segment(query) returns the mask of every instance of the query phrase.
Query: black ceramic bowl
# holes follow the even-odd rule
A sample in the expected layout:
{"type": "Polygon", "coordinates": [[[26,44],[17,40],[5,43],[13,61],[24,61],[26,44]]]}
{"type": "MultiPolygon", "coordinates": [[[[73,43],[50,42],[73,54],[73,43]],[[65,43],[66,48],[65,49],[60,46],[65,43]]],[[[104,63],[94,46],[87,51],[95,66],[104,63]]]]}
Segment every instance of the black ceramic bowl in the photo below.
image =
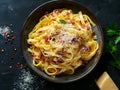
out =
{"type": "Polygon", "coordinates": [[[89,10],[84,6],[76,2],[72,1],[64,1],[60,0],[62,1],[50,1],[43,4],[39,6],[34,10],[32,11],[25,22],[23,27],[22,38],[22,49],[24,57],[27,63],[30,67],[32,69],[40,76],[41,76],[46,79],[53,82],[58,83],[66,83],[75,81],[84,77],[88,74],[94,69],[98,62],[100,58],[102,52],[103,46],[103,34],[101,28],[101,27],[98,21],[92,12],[89,10]],[[81,11],[89,16],[93,21],[96,25],[96,27],[94,27],[94,30],[97,37],[97,41],[99,42],[99,48],[96,54],[86,65],[81,67],[77,69],[73,75],[64,75],[60,76],[62,75],[57,76],[54,78],[49,76],[45,73],[33,65],[32,58],[31,54],[28,51],[28,46],[27,41],[28,35],[34,27],[38,22],[41,16],[42,17],[45,13],[46,11],[49,12],[53,11],[55,9],[61,9],[59,8],[64,8],[71,9],[74,13],[78,13],[76,12],[81,11]]]}

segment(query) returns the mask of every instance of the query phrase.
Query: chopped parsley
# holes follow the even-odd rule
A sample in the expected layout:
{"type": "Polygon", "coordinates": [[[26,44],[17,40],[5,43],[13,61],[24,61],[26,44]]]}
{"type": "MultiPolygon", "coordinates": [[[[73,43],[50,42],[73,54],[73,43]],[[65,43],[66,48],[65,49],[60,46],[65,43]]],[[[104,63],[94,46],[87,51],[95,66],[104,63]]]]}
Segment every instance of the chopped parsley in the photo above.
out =
{"type": "Polygon", "coordinates": [[[62,19],[58,20],[63,24],[66,24],[66,21],[62,19]]]}

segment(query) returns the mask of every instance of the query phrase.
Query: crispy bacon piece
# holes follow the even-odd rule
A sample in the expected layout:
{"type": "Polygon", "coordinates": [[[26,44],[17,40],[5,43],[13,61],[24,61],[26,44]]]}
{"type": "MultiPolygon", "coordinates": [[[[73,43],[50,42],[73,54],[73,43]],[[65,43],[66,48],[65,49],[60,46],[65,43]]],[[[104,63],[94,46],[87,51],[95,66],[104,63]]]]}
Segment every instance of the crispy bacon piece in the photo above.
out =
{"type": "Polygon", "coordinates": [[[62,50],[57,53],[61,55],[65,54],[66,51],[63,47],[62,50]]]}
{"type": "Polygon", "coordinates": [[[73,38],[72,41],[73,42],[82,42],[82,38],[76,37],[77,38],[73,38]]]}
{"type": "Polygon", "coordinates": [[[63,68],[57,68],[57,72],[60,72],[62,69],[63,68]]]}
{"type": "Polygon", "coordinates": [[[63,60],[61,58],[57,57],[56,56],[53,60],[54,63],[57,64],[63,63],[63,60]]]}
{"type": "Polygon", "coordinates": [[[82,52],[84,53],[85,52],[88,50],[88,47],[84,46],[82,46],[81,51],[82,52]]]}
{"type": "Polygon", "coordinates": [[[43,53],[41,52],[39,56],[40,59],[44,58],[43,57],[43,53]]]}
{"type": "Polygon", "coordinates": [[[34,45],[30,45],[30,47],[32,50],[35,46],[34,45]]]}
{"type": "Polygon", "coordinates": [[[75,21],[73,20],[66,20],[67,23],[70,24],[74,25],[75,23],[75,21]]]}
{"type": "Polygon", "coordinates": [[[45,39],[45,42],[49,42],[51,38],[48,36],[47,36],[43,39],[45,39]]]}

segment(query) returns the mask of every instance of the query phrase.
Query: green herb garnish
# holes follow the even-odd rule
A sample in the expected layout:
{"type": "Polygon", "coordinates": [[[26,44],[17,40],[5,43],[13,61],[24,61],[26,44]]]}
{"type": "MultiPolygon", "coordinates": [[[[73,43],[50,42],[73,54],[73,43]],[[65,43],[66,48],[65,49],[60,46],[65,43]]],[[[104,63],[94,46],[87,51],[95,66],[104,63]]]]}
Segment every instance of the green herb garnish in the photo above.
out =
{"type": "Polygon", "coordinates": [[[120,54],[118,50],[119,47],[118,47],[120,43],[120,30],[117,24],[112,24],[114,25],[108,26],[105,30],[105,34],[106,32],[107,38],[105,40],[105,52],[110,53],[112,55],[113,59],[113,60],[110,61],[110,64],[119,69],[120,69],[120,54]]]}
{"type": "Polygon", "coordinates": [[[66,21],[62,19],[58,20],[63,24],[66,24],[66,21]]]}

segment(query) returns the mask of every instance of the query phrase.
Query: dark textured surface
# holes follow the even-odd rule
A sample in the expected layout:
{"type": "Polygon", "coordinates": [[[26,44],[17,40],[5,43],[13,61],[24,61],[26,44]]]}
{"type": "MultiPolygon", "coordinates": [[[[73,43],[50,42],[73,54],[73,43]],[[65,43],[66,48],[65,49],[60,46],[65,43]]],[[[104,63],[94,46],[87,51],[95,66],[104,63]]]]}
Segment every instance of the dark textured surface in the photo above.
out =
{"type": "MultiPolygon", "coordinates": [[[[30,69],[28,67],[22,55],[20,47],[20,40],[22,28],[22,26],[29,13],[39,5],[49,0],[1,0],[0,3],[0,27],[5,26],[9,26],[13,33],[11,33],[17,37],[12,41],[7,43],[5,43],[6,41],[7,40],[0,35],[0,90],[65,90],[69,89],[74,90],[72,89],[78,90],[82,89],[83,90],[88,90],[88,89],[92,90],[96,90],[99,88],[97,88],[95,83],[95,79],[97,79],[99,75],[101,75],[103,71],[107,71],[110,75],[118,87],[120,88],[120,71],[116,69],[109,65],[108,64],[109,56],[102,56],[100,61],[98,65],[95,70],[88,75],[88,76],[81,80],[68,84],[56,84],[46,81],[38,76],[30,69]],[[27,76],[31,80],[30,82],[26,81],[27,80],[23,77],[24,78],[20,78],[26,74],[27,76]],[[24,67],[21,69],[17,67],[18,63],[18,62],[22,63],[24,67]],[[12,62],[14,62],[14,65],[12,65],[14,67],[10,68],[10,67],[12,62]],[[2,49],[6,50],[3,52],[1,52],[2,49]]],[[[120,8],[119,10],[120,5],[120,1],[118,0],[90,0],[75,0],[81,3],[90,9],[96,16],[100,22],[103,28],[108,25],[114,22],[117,22],[119,25],[120,23],[120,19],[119,21],[120,15],[120,8]]]]}

